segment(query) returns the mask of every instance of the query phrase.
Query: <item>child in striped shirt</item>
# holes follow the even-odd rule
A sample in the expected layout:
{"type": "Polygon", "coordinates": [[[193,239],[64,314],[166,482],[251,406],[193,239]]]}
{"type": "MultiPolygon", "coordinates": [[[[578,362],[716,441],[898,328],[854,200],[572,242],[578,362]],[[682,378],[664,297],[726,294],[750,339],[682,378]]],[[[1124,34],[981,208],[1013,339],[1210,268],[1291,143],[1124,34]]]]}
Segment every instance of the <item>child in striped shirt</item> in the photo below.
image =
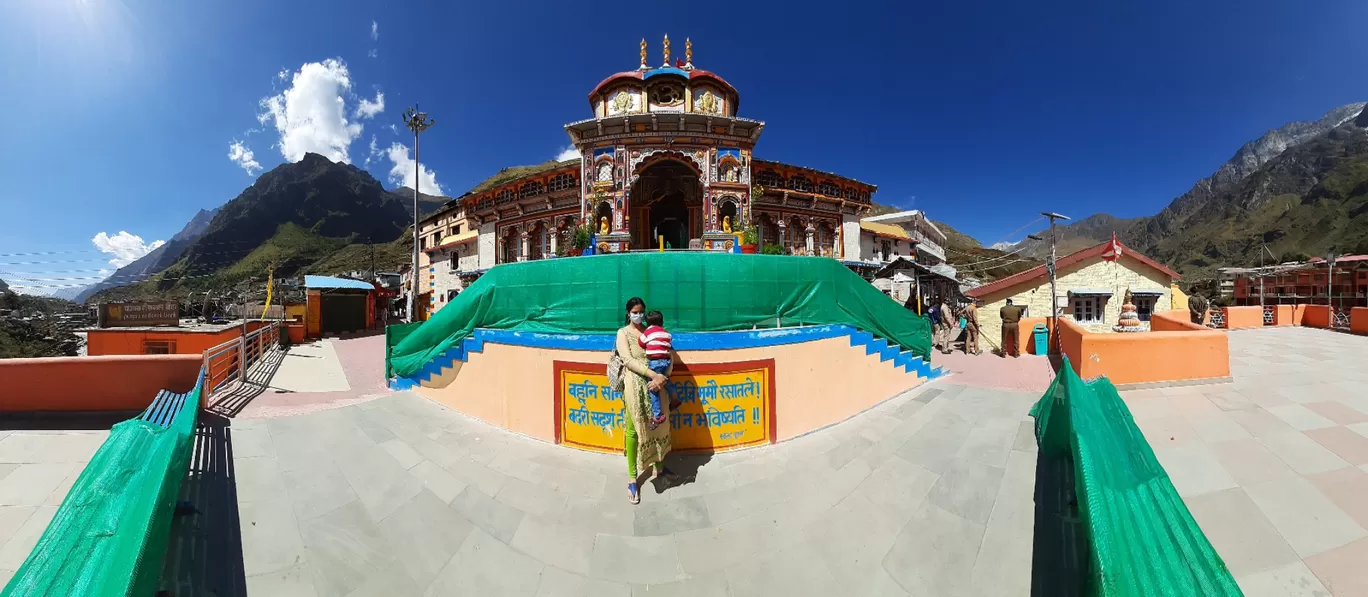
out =
{"type": "MultiPolygon", "coordinates": [[[[652,372],[663,375],[667,373],[672,363],[671,351],[672,347],[672,335],[663,328],[663,315],[658,311],[650,311],[645,316],[645,321],[648,327],[644,330],[639,339],[639,346],[645,350],[648,360],[648,366],[652,372]]],[[[651,411],[648,423],[649,429],[654,430],[666,419],[662,406],[661,391],[649,391],[649,404],[651,411]]]]}

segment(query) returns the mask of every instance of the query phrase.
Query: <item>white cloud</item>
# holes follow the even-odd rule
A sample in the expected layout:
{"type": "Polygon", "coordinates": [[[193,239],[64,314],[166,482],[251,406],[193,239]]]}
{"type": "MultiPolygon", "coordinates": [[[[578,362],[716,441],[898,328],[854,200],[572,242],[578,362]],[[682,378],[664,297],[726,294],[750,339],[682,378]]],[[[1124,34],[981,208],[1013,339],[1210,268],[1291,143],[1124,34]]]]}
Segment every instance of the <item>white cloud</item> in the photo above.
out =
{"type": "Polygon", "coordinates": [[[378,40],[378,23],[373,20],[371,24],[371,36],[372,40],[378,40]]]}
{"type": "Polygon", "coordinates": [[[383,111],[385,107],[384,102],[384,94],[377,91],[374,101],[364,98],[360,98],[354,117],[358,119],[365,119],[372,118],[383,111]]]}
{"type": "Polygon", "coordinates": [[[304,64],[294,73],[289,87],[279,94],[261,100],[260,105],[264,111],[257,118],[263,124],[272,122],[280,136],[279,147],[284,158],[292,162],[300,161],[307,152],[318,153],[334,161],[349,162],[348,148],[351,142],[362,134],[362,124],[348,121],[344,96],[352,84],[347,67],[340,59],[328,59],[320,63],[314,62],[304,64]]]}
{"type": "Polygon", "coordinates": [[[125,266],[140,258],[164,244],[163,240],[158,240],[151,243],[145,243],[142,237],[123,231],[111,236],[101,231],[92,238],[92,242],[99,250],[112,256],[109,263],[116,268],[125,266]]]}
{"type": "MultiPolygon", "coordinates": [[[[415,188],[415,161],[411,158],[409,150],[403,143],[394,142],[385,153],[393,165],[389,174],[389,179],[392,184],[411,188],[415,188]]],[[[421,193],[432,195],[446,195],[437,181],[433,171],[424,166],[418,176],[418,182],[422,184],[418,188],[421,193]]]]}
{"type": "Polygon", "coordinates": [[[367,54],[367,56],[371,58],[375,58],[378,57],[378,50],[373,48],[374,49],[369,50],[367,54]]]}
{"type": "Polygon", "coordinates": [[[562,161],[574,159],[578,159],[582,156],[574,146],[568,146],[560,150],[555,159],[559,161],[562,161]]]}
{"type": "Polygon", "coordinates": [[[390,124],[389,127],[392,133],[396,134],[397,136],[398,132],[397,127],[395,124],[390,124]]]}
{"type": "Polygon", "coordinates": [[[229,159],[244,169],[248,175],[255,175],[256,171],[262,170],[261,166],[254,158],[254,154],[250,149],[246,148],[241,141],[233,141],[230,145],[230,150],[228,156],[229,159]]]}
{"type": "Polygon", "coordinates": [[[368,167],[372,160],[380,155],[380,152],[377,145],[377,138],[373,134],[368,147],[369,151],[363,165],[368,167]]]}

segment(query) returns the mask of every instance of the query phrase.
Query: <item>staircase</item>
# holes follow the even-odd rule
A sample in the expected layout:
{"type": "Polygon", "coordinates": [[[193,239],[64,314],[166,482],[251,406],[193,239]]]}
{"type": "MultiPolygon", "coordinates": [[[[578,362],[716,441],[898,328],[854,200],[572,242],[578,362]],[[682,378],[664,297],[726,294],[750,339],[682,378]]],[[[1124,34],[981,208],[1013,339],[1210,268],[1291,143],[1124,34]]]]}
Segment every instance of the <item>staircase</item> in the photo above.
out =
{"type": "MultiPolygon", "coordinates": [[[[926,360],[886,340],[845,325],[825,325],[794,328],[697,334],[681,333],[676,335],[676,350],[700,350],[771,346],[846,336],[851,347],[863,350],[865,354],[911,374],[930,380],[942,376],[943,371],[926,360]]],[[[418,386],[438,387],[439,378],[463,365],[473,353],[482,353],[486,342],[546,348],[570,349],[605,354],[612,350],[615,334],[553,334],[486,329],[477,329],[458,344],[438,355],[412,375],[396,377],[389,382],[392,390],[407,390],[418,386]]]]}

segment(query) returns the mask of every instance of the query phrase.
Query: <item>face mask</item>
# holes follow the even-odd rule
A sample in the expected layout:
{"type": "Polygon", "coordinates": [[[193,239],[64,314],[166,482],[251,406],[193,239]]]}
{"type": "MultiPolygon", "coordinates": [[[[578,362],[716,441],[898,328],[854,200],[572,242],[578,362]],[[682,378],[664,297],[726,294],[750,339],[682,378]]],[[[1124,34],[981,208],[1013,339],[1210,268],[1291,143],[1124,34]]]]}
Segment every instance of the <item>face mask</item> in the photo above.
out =
{"type": "Polygon", "coordinates": [[[644,313],[630,313],[629,318],[632,324],[636,325],[640,325],[644,320],[644,313]]]}

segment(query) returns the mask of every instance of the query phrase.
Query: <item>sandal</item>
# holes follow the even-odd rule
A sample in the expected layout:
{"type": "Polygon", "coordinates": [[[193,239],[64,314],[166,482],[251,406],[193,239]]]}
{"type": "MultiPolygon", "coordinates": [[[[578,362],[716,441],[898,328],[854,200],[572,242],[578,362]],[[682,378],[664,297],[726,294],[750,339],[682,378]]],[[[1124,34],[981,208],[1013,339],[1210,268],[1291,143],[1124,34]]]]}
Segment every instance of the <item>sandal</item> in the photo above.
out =
{"type": "Polygon", "coordinates": [[[640,502],[639,488],[636,482],[628,483],[629,498],[629,502],[634,505],[639,504],[640,502]]]}

